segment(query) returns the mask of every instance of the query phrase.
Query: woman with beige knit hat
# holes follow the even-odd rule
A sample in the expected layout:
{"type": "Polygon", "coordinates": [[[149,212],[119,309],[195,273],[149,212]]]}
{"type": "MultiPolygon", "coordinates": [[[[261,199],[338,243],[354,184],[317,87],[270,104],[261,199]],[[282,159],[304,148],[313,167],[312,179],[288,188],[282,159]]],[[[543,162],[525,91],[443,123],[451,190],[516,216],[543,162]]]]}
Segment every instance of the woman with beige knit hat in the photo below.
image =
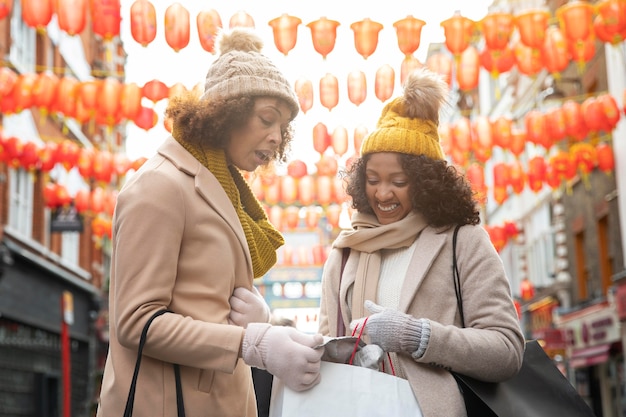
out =
{"type": "Polygon", "coordinates": [[[318,384],[322,349],[313,349],[323,341],[321,335],[304,334],[291,327],[271,326],[269,308],[253,285],[253,279],[264,275],[276,263],[276,251],[284,242],[282,235],[271,225],[262,207],[242,176],[241,171],[252,171],[275,160],[284,161],[292,136],[291,124],[298,112],[297,98],[288,81],[273,63],[260,52],[262,45],[259,37],[244,29],[235,29],[219,38],[220,54],[208,71],[203,95],[199,98],[192,93],[171,101],[166,113],[173,121],[172,135],[125,185],[119,194],[114,217],[110,287],[110,341],[97,416],[171,417],[184,414],[188,417],[256,417],[257,411],[250,367],[262,368],[279,377],[292,389],[302,391],[318,384]],[[134,407],[125,410],[136,363],[141,363],[136,379],[134,407]],[[153,314],[164,310],[169,311],[153,319],[148,329],[141,356],[138,352],[142,330],[153,314]],[[179,376],[183,406],[178,401],[176,372],[179,376]]]}
{"type": "Polygon", "coordinates": [[[498,381],[514,376],[522,365],[524,340],[502,263],[485,230],[479,226],[479,213],[469,182],[445,160],[438,138],[439,112],[447,97],[447,86],[436,74],[424,69],[412,72],[404,86],[404,94],[385,105],[376,128],[362,143],[361,154],[347,172],[347,192],[356,210],[352,218],[352,229],[342,231],[334,243],[324,268],[319,333],[330,336],[342,335],[345,327],[361,329],[365,325],[364,332],[368,345],[359,352],[356,362],[372,364],[408,380],[425,417],[466,417],[464,400],[451,371],[469,375],[479,380],[498,381]],[[455,284],[452,265],[455,246],[459,280],[455,284]],[[457,303],[455,286],[460,289],[462,306],[457,303]]]}

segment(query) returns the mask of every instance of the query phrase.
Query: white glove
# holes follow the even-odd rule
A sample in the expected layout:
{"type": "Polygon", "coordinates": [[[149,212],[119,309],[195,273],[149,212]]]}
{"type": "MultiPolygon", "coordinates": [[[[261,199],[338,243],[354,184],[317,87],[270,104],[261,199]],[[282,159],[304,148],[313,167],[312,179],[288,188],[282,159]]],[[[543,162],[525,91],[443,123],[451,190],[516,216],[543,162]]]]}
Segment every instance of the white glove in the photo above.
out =
{"type": "Polygon", "coordinates": [[[292,327],[282,326],[275,326],[265,323],[250,323],[246,330],[242,345],[242,359],[250,366],[266,370],[282,380],[286,386],[295,391],[303,391],[311,388],[320,382],[320,366],[321,358],[324,352],[323,348],[313,349],[323,343],[323,338],[320,334],[310,335],[301,332],[292,327]]]}
{"type": "Polygon", "coordinates": [[[252,291],[242,287],[235,288],[232,295],[229,300],[231,309],[229,317],[230,323],[246,328],[249,323],[258,322],[265,323],[269,322],[270,316],[270,309],[262,296],[253,285],[252,291]]]}
{"type": "Polygon", "coordinates": [[[417,319],[410,315],[399,312],[399,311],[382,307],[367,299],[364,304],[365,308],[373,314],[368,317],[366,323],[365,323],[366,317],[354,321],[350,324],[351,329],[361,329],[364,323],[365,327],[363,333],[368,335],[371,343],[378,345],[386,352],[410,352],[415,359],[421,357],[426,349],[430,335],[430,324],[428,320],[422,319],[417,319]]]}
{"type": "Polygon", "coordinates": [[[356,353],[353,360],[353,365],[367,368],[377,370],[379,370],[379,364],[383,358],[384,354],[383,349],[379,346],[375,344],[369,344],[360,348],[356,353]]]}

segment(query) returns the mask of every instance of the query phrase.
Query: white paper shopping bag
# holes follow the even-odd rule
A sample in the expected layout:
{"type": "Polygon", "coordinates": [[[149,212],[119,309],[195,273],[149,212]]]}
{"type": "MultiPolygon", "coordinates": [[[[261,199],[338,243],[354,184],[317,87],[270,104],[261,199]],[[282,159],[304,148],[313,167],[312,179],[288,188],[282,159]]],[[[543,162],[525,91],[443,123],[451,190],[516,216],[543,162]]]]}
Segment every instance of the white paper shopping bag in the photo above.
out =
{"type": "Polygon", "coordinates": [[[381,372],[357,366],[323,361],[321,365],[321,382],[311,389],[303,392],[296,392],[285,386],[279,378],[274,377],[269,417],[276,417],[410,417],[423,417],[420,408],[407,380],[381,372]]]}

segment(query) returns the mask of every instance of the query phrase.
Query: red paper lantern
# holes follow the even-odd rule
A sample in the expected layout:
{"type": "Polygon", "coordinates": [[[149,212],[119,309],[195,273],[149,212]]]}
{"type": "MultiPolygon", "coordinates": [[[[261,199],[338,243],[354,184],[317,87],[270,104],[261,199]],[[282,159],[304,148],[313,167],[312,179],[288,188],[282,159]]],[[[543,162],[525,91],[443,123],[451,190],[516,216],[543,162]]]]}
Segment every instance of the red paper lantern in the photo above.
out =
{"type": "Polygon", "coordinates": [[[545,40],[546,30],[551,16],[549,12],[545,10],[531,9],[515,16],[515,20],[514,21],[519,33],[521,43],[532,50],[538,50],[542,47],[545,40]]]}
{"type": "Polygon", "coordinates": [[[240,10],[233,15],[229,21],[229,28],[232,29],[237,27],[248,28],[254,28],[255,24],[254,20],[251,15],[244,11],[240,10]]]}
{"type": "Polygon", "coordinates": [[[78,213],[86,213],[89,209],[89,204],[90,194],[89,190],[85,189],[81,189],[77,191],[77,192],[74,198],[74,207],[78,213]]]}
{"type": "Polygon", "coordinates": [[[577,43],[589,38],[593,32],[593,21],[594,9],[592,5],[584,1],[572,1],[561,6],[556,9],[555,14],[559,21],[560,26],[568,40],[573,43],[577,43]]]}
{"type": "Polygon", "coordinates": [[[328,206],[332,201],[333,196],[332,185],[332,181],[331,176],[325,175],[321,175],[318,173],[316,180],[317,200],[320,205],[324,206],[328,206]]]}
{"type": "Polygon", "coordinates": [[[211,9],[198,12],[196,20],[198,35],[201,46],[204,50],[211,53],[215,53],[215,42],[217,34],[222,27],[222,22],[219,14],[215,9],[211,9]]]}
{"type": "Polygon", "coordinates": [[[331,146],[334,152],[334,154],[340,157],[344,155],[347,151],[348,145],[348,133],[346,128],[342,126],[337,126],[333,131],[331,137],[331,146]]]}
{"type": "Polygon", "coordinates": [[[44,32],[51,19],[54,12],[53,0],[21,0],[22,19],[27,26],[44,32]]]}
{"type": "Polygon", "coordinates": [[[597,101],[595,97],[588,97],[582,102],[580,107],[583,118],[588,130],[593,132],[608,131],[608,123],[601,103],[597,101]]]}
{"type": "Polygon", "coordinates": [[[482,32],[485,42],[487,48],[493,51],[502,50],[507,47],[512,33],[514,29],[514,18],[511,14],[494,12],[496,13],[490,13],[477,23],[482,32]]]}
{"type": "Polygon", "coordinates": [[[17,81],[18,75],[17,73],[8,67],[0,67],[0,99],[4,99],[6,97],[10,95],[17,81]]]}
{"type": "Polygon", "coordinates": [[[325,59],[330,52],[334,49],[336,38],[336,31],[340,23],[336,21],[328,19],[326,17],[322,17],[315,21],[308,23],[307,26],[311,31],[314,49],[325,59]]]}
{"type": "Polygon", "coordinates": [[[365,73],[362,71],[353,71],[348,74],[348,97],[351,102],[357,106],[361,104],[365,101],[367,94],[367,85],[365,73]]]}
{"type": "Polygon", "coordinates": [[[396,30],[398,46],[402,53],[409,55],[413,54],[419,47],[421,39],[421,32],[422,28],[426,23],[425,21],[418,19],[410,15],[409,14],[406,18],[396,21],[393,25],[396,30]]]}
{"type": "Polygon", "coordinates": [[[168,98],[170,93],[169,88],[164,82],[154,79],[145,83],[141,90],[142,95],[147,98],[154,103],[164,99],[168,98]]]}
{"type": "Polygon", "coordinates": [[[320,158],[315,164],[317,169],[318,176],[326,176],[333,177],[337,175],[338,167],[338,163],[336,157],[332,155],[323,154],[320,158]]]}
{"type": "Polygon", "coordinates": [[[89,81],[85,81],[78,84],[76,95],[77,95],[77,99],[85,112],[89,113],[90,117],[94,117],[97,108],[98,96],[99,91],[98,91],[100,80],[91,80],[89,81]]]}
{"type": "Polygon", "coordinates": [[[38,162],[38,147],[36,143],[30,141],[23,144],[21,153],[18,158],[19,164],[24,170],[29,171],[34,171],[37,166],[38,162]]]}
{"type": "Polygon", "coordinates": [[[415,56],[411,55],[406,55],[401,64],[400,81],[403,86],[408,76],[414,71],[423,67],[423,65],[415,56]]]}
{"type": "Polygon", "coordinates": [[[320,122],[314,126],[313,131],[313,149],[321,155],[330,147],[331,143],[330,136],[326,125],[320,122]]]}
{"type": "Polygon", "coordinates": [[[190,18],[188,10],[179,3],[173,3],[165,10],[164,27],[165,37],[168,45],[176,52],[177,52],[184,48],[189,44],[190,38],[190,18]]]}
{"type": "Polygon", "coordinates": [[[303,113],[306,114],[306,112],[312,108],[314,96],[313,90],[313,86],[311,81],[305,78],[300,78],[295,82],[295,86],[294,88],[297,95],[300,107],[303,113]]]}
{"type": "Polygon", "coordinates": [[[93,162],[95,155],[95,150],[92,148],[81,148],[77,162],[76,166],[83,179],[88,180],[93,176],[93,162]]]}
{"type": "Polygon", "coordinates": [[[494,186],[499,187],[507,187],[510,183],[510,176],[509,172],[510,170],[509,165],[503,162],[498,162],[493,165],[493,178],[494,186]]]}
{"type": "Polygon", "coordinates": [[[56,0],[56,7],[57,19],[59,28],[67,33],[71,36],[82,33],[86,25],[87,13],[87,0],[56,0]]]}
{"type": "Polygon", "coordinates": [[[521,155],[525,150],[527,138],[527,134],[525,130],[517,128],[514,126],[511,127],[511,138],[508,150],[516,156],[521,155]]]}
{"type": "Polygon", "coordinates": [[[59,206],[59,202],[57,199],[57,189],[59,186],[55,183],[46,183],[43,189],[43,195],[44,203],[47,208],[55,208],[59,206]]]}
{"type": "Polygon", "coordinates": [[[98,94],[99,100],[97,106],[97,116],[101,117],[107,126],[113,126],[118,116],[118,112],[120,105],[120,100],[122,89],[122,84],[117,78],[111,77],[107,77],[100,82],[98,86],[98,94]]]}
{"type": "Polygon", "coordinates": [[[282,14],[281,16],[269,21],[269,24],[272,28],[273,32],[274,42],[278,50],[286,56],[295,46],[297,39],[297,32],[298,26],[303,22],[300,18],[286,14],[282,14]]]}
{"type": "Polygon", "coordinates": [[[466,117],[460,117],[454,124],[451,131],[452,137],[453,148],[464,154],[468,153],[472,148],[472,131],[470,119],[466,117]]]}
{"type": "Polygon", "coordinates": [[[101,37],[106,41],[111,41],[114,37],[119,36],[121,19],[120,10],[121,9],[120,0],[90,0],[91,10],[91,19],[93,32],[101,37]]]}
{"type": "Polygon", "coordinates": [[[518,41],[513,45],[513,50],[519,72],[530,77],[537,75],[544,67],[542,54],[540,49],[533,49],[518,41]]]}
{"type": "Polygon", "coordinates": [[[149,0],[135,0],[130,9],[130,28],[133,39],[144,47],[148,46],[155,39],[157,30],[156,11],[154,6],[149,0]]]}
{"type": "Polygon", "coordinates": [[[582,140],[588,135],[589,130],[584,120],[580,104],[573,100],[569,99],[562,104],[562,108],[565,120],[565,128],[568,136],[577,140],[582,140]]]}
{"type": "Polygon", "coordinates": [[[141,110],[142,93],[142,89],[136,83],[132,82],[133,83],[127,83],[123,85],[120,97],[120,109],[121,116],[127,120],[135,120],[141,110]]]}
{"type": "Polygon", "coordinates": [[[31,73],[25,73],[18,76],[18,77],[12,93],[15,105],[15,110],[17,113],[30,108],[33,104],[33,89],[38,75],[31,73]]]}
{"type": "Polygon", "coordinates": [[[596,35],[601,41],[615,45],[619,44],[626,39],[626,3],[622,0],[603,0],[595,3],[595,8],[597,15],[594,20],[594,30],[596,35]]]}
{"type": "Polygon", "coordinates": [[[516,158],[509,167],[509,183],[511,186],[511,188],[515,194],[520,194],[523,190],[525,186],[526,181],[526,177],[522,166],[520,161],[516,158]]]}
{"type": "Polygon", "coordinates": [[[63,166],[68,172],[77,165],[81,147],[75,142],[69,139],[64,139],[59,143],[57,147],[57,151],[56,160],[63,165],[63,166]]]}
{"type": "Polygon", "coordinates": [[[37,152],[39,161],[39,170],[43,172],[48,172],[53,169],[57,162],[57,144],[53,142],[45,142],[44,146],[39,148],[37,152]]]}
{"type": "Polygon", "coordinates": [[[549,168],[552,172],[554,179],[558,184],[564,181],[573,179],[576,174],[576,167],[573,159],[569,153],[561,150],[550,158],[549,163],[549,168]]]}
{"type": "Polygon", "coordinates": [[[478,49],[470,44],[460,55],[459,59],[458,68],[456,72],[456,77],[459,89],[462,91],[470,91],[477,88],[479,80],[480,66],[478,49]]]}
{"type": "Polygon", "coordinates": [[[295,178],[288,175],[279,177],[280,187],[281,202],[288,205],[292,204],[296,201],[297,197],[297,184],[295,178]]]}
{"type": "Polygon", "coordinates": [[[110,183],[112,177],[115,170],[113,156],[109,151],[101,150],[95,153],[93,160],[93,176],[96,181],[106,184],[110,183]]]}
{"type": "Polygon", "coordinates": [[[325,213],[328,224],[334,229],[339,226],[340,215],[342,210],[340,205],[336,204],[332,204],[325,208],[325,213]]]}
{"type": "Polygon", "coordinates": [[[526,278],[525,278],[521,281],[520,286],[520,296],[524,301],[528,301],[532,299],[534,297],[535,293],[534,285],[526,278]]]}
{"type": "Polygon", "coordinates": [[[452,61],[449,55],[445,53],[441,52],[436,52],[428,57],[425,63],[426,67],[442,76],[442,78],[450,87],[452,84],[452,61]]]}
{"type": "Polygon", "coordinates": [[[534,109],[526,113],[524,117],[524,121],[526,129],[526,139],[530,142],[548,149],[553,145],[546,133],[546,125],[544,115],[541,111],[534,109]]]}
{"type": "Polygon", "coordinates": [[[579,170],[583,177],[586,177],[593,169],[597,164],[597,154],[596,149],[593,145],[583,142],[573,144],[570,148],[571,159],[573,160],[574,167],[579,170]]]}
{"type": "Polygon", "coordinates": [[[546,31],[546,39],[544,44],[541,49],[544,65],[549,72],[553,74],[557,74],[566,69],[570,62],[569,54],[567,46],[567,42],[564,34],[558,26],[549,26],[546,31]]]}
{"type": "Polygon", "coordinates": [[[570,53],[572,61],[576,62],[580,72],[584,70],[585,65],[593,59],[596,54],[595,39],[593,35],[586,39],[576,43],[568,42],[568,49],[570,53]]]}
{"type": "Polygon", "coordinates": [[[607,133],[611,131],[616,127],[620,120],[621,116],[618,104],[614,97],[610,93],[605,93],[598,96],[596,100],[600,105],[606,122],[605,130],[607,133]]]}
{"type": "Polygon", "coordinates": [[[395,79],[395,71],[389,64],[385,64],[377,70],[375,78],[375,95],[382,103],[389,99],[393,95],[395,79]]]}
{"type": "Polygon", "coordinates": [[[0,0],[0,19],[2,19],[6,17],[11,14],[13,4],[13,0],[0,0]]]}
{"type": "Polygon", "coordinates": [[[615,162],[613,150],[610,144],[602,142],[596,146],[596,152],[597,156],[598,168],[602,171],[607,174],[611,174],[614,170],[615,166],[615,162]]]}
{"type": "Polygon", "coordinates": [[[300,208],[294,205],[290,205],[285,208],[283,213],[284,217],[284,222],[288,229],[293,230],[298,226],[299,220],[299,216],[300,208]]]}
{"type": "Polygon", "coordinates": [[[313,202],[316,197],[315,182],[312,176],[308,175],[304,175],[299,179],[298,184],[298,199],[299,203],[303,206],[307,206],[313,203],[313,202]]]}
{"type": "Polygon", "coordinates": [[[155,127],[158,122],[158,117],[156,113],[153,108],[146,107],[141,105],[139,112],[133,121],[136,125],[142,129],[147,131],[155,127]]]}
{"type": "Polygon", "coordinates": [[[493,144],[492,124],[488,117],[483,115],[477,115],[471,123],[471,127],[474,139],[472,149],[482,155],[488,154],[490,157],[493,144]]]}
{"type": "Polygon", "coordinates": [[[377,47],[379,33],[383,28],[382,24],[371,20],[370,18],[365,18],[364,20],[352,23],[350,27],[354,33],[354,41],[357,52],[365,59],[374,53],[377,47]]]}
{"type": "Polygon", "coordinates": [[[493,142],[495,146],[498,146],[503,149],[508,149],[510,144],[511,138],[511,134],[512,120],[504,116],[500,116],[499,118],[492,122],[492,128],[493,142]]]}
{"type": "Polygon", "coordinates": [[[338,81],[336,77],[330,73],[326,73],[325,76],[320,79],[320,101],[322,105],[330,111],[337,106],[338,102],[338,81]]]}
{"type": "Polygon", "coordinates": [[[461,54],[470,44],[471,38],[476,27],[476,23],[470,19],[462,16],[459,12],[455,12],[454,16],[440,23],[444,30],[445,42],[446,47],[457,59],[461,54]]]}
{"type": "Polygon", "coordinates": [[[299,179],[308,174],[307,164],[301,160],[295,159],[290,162],[287,166],[287,175],[292,177],[296,179],[299,179]]]}
{"type": "Polygon", "coordinates": [[[497,78],[501,74],[508,72],[514,67],[516,63],[515,56],[511,48],[508,46],[501,50],[491,50],[486,48],[480,53],[479,58],[480,65],[485,69],[490,72],[493,78],[497,78]]]}
{"type": "Polygon", "coordinates": [[[34,83],[32,91],[33,105],[46,113],[47,113],[52,106],[56,96],[56,92],[60,79],[53,72],[46,71],[38,74],[34,83]]]}
{"type": "Polygon", "coordinates": [[[533,191],[536,192],[540,191],[543,187],[544,182],[546,181],[547,167],[546,162],[542,156],[537,156],[530,159],[528,163],[528,171],[527,176],[529,188],[533,191]]]}
{"type": "Polygon", "coordinates": [[[353,144],[355,152],[359,156],[360,152],[362,142],[367,135],[368,134],[368,130],[365,126],[361,125],[355,127],[353,137],[353,144]]]}
{"type": "Polygon", "coordinates": [[[554,107],[546,111],[545,118],[545,124],[548,135],[553,144],[563,139],[567,136],[565,116],[564,112],[562,107],[554,107]]]}
{"type": "Polygon", "coordinates": [[[467,169],[465,174],[473,189],[477,191],[484,191],[486,186],[485,182],[484,165],[476,162],[472,162],[467,169]]]}

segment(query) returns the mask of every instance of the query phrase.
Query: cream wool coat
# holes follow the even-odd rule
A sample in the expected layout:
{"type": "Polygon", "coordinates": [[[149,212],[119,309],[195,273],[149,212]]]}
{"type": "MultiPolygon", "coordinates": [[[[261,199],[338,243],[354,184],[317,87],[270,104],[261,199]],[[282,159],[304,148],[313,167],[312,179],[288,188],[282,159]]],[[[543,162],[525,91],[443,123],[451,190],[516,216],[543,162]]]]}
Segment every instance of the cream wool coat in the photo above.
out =
{"type": "Polygon", "coordinates": [[[136,360],[138,344],[143,326],[155,311],[168,308],[176,314],[165,314],[155,319],[149,330],[139,375],[133,417],[174,417],[176,413],[175,381],[172,362],[180,363],[186,413],[187,417],[256,417],[256,405],[250,369],[239,357],[244,328],[226,324],[230,309],[229,298],[236,286],[251,289],[253,281],[252,265],[245,236],[234,208],[216,178],[170,136],[159,149],[129,181],[120,192],[116,208],[110,288],[110,346],[102,383],[101,401],[96,417],[120,417],[123,413],[136,360]]]}
{"type": "MultiPolygon", "coordinates": [[[[485,381],[497,381],[509,378],[520,369],[523,356],[524,340],[511,296],[510,287],[501,262],[483,227],[466,225],[460,228],[457,243],[457,263],[460,272],[466,328],[462,328],[455,294],[452,271],[452,242],[453,228],[441,229],[425,227],[419,235],[416,249],[411,259],[401,292],[399,310],[418,318],[430,319],[431,333],[428,346],[422,358],[415,360],[408,354],[399,354],[396,358],[407,377],[425,417],[466,417],[463,399],[456,382],[448,370],[453,370],[485,381]]],[[[339,280],[342,249],[335,247],[331,250],[324,269],[320,321],[320,334],[336,337],[339,280]]],[[[355,282],[355,275],[361,253],[352,248],[345,268],[341,284],[341,308],[346,326],[354,319],[349,309],[346,295],[355,282]]],[[[364,301],[354,290],[351,306],[362,306],[364,301]]],[[[377,288],[378,276],[367,276],[366,280],[376,280],[372,288],[377,288]]]]}

